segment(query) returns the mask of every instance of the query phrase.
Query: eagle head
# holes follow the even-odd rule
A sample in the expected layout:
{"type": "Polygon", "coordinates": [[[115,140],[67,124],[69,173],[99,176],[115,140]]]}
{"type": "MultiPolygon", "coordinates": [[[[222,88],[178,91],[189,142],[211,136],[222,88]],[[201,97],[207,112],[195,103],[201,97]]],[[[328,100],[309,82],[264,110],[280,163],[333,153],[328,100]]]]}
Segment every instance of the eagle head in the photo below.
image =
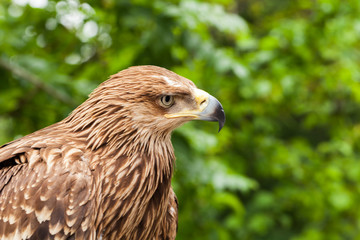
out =
{"type": "MultiPolygon", "coordinates": [[[[151,130],[152,132],[163,133],[169,133],[177,127],[190,120],[198,120],[217,121],[219,124],[219,132],[225,123],[225,114],[222,106],[218,100],[206,92],[197,88],[193,82],[173,72],[163,68],[154,66],[136,66],[124,70],[114,75],[109,79],[101,84],[90,96],[89,100],[99,105],[106,102],[105,107],[113,106],[118,110],[119,118],[124,118],[124,116],[130,120],[132,128],[151,130]]],[[[116,115],[115,109],[111,112],[116,115]]]]}

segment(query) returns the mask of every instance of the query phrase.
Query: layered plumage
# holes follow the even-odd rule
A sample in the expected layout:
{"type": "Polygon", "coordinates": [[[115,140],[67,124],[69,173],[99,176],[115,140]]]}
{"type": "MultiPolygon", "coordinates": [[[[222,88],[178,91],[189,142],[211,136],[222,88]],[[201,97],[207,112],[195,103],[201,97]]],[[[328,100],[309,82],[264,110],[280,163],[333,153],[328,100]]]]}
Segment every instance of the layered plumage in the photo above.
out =
{"type": "Polygon", "coordinates": [[[191,119],[218,120],[221,128],[225,120],[225,116],[219,101],[196,87],[191,81],[163,68],[151,66],[141,66],[127,69],[114,75],[94,90],[87,100],[62,121],[0,147],[0,239],[175,239],[177,226],[177,200],[171,186],[175,157],[170,139],[172,130],[191,119]]]}

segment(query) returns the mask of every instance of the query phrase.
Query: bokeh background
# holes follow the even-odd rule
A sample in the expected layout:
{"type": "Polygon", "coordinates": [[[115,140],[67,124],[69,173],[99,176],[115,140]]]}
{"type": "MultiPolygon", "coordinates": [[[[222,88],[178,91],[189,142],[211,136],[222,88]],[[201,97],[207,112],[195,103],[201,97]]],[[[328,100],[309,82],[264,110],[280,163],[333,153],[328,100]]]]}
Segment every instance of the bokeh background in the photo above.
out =
{"type": "Polygon", "coordinates": [[[325,240],[360,239],[360,0],[218,0],[199,1],[193,0],[152,1],[146,0],[55,1],[47,0],[2,0],[0,4],[0,145],[63,119],[76,106],[81,103],[96,86],[110,75],[130,66],[148,64],[165,67],[192,80],[200,87],[218,98],[222,103],[227,115],[227,123],[218,135],[216,123],[194,122],[186,124],[174,133],[173,140],[177,157],[177,166],[173,182],[180,204],[178,239],[215,239],[325,240]]]}

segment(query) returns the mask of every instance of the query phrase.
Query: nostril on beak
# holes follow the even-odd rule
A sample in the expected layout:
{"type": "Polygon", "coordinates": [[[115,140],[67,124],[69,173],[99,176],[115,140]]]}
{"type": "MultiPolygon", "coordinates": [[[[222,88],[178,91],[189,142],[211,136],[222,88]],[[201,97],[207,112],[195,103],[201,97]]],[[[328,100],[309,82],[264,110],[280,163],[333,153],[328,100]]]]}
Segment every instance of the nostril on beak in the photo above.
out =
{"type": "Polygon", "coordinates": [[[207,101],[207,99],[204,99],[200,104],[200,106],[206,103],[207,101]]]}

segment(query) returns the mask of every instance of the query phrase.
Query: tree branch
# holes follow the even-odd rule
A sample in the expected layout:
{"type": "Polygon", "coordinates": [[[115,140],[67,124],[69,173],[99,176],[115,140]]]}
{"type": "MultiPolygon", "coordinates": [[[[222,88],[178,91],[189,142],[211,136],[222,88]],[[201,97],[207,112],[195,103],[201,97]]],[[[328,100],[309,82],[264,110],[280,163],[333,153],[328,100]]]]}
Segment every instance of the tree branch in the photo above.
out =
{"type": "Polygon", "coordinates": [[[16,75],[26,81],[27,81],[48,94],[49,95],[62,102],[73,107],[77,105],[73,100],[72,98],[65,94],[57,90],[51,86],[44,83],[39,77],[27,70],[22,67],[3,58],[0,58],[0,67],[1,67],[9,71],[15,75],[16,75]]]}

